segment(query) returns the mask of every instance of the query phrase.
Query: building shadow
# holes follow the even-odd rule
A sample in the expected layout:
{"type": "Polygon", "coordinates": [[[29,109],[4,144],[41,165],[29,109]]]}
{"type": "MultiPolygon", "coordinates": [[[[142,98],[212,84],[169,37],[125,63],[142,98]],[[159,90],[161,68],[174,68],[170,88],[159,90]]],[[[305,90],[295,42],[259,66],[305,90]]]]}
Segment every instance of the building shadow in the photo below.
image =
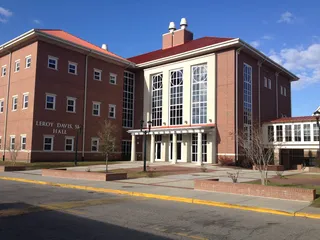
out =
{"type": "MultiPolygon", "coordinates": [[[[0,203],[0,239],[7,240],[29,240],[27,239],[40,240],[47,239],[54,240],[58,239],[65,240],[89,240],[122,239],[147,239],[164,240],[169,238],[127,228],[126,226],[120,226],[113,224],[90,219],[84,215],[87,212],[82,212],[83,216],[74,215],[74,214],[61,211],[52,210],[31,205],[21,202],[17,203],[0,203]]],[[[119,218],[124,218],[127,216],[119,216],[119,218]]],[[[74,209],[68,209],[71,211],[74,209]]]]}

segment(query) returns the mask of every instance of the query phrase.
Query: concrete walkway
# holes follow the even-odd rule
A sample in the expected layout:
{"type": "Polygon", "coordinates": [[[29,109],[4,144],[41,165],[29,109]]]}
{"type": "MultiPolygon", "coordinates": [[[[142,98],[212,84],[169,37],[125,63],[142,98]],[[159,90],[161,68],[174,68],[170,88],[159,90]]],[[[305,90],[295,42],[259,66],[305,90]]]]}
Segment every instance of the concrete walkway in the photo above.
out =
{"type": "MultiPolygon", "coordinates": [[[[27,171],[23,172],[8,172],[0,173],[0,179],[11,178],[11,180],[37,183],[37,181],[48,182],[43,184],[47,184],[51,185],[58,184],[63,187],[73,186],[72,188],[87,190],[101,189],[111,192],[123,191],[130,192],[134,192],[135,196],[139,196],[149,195],[147,196],[157,195],[168,196],[161,199],[170,200],[170,197],[193,199],[192,204],[194,200],[201,201],[213,201],[222,203],[226,206],[228,204],[240,206],[245,208],[237,208],[248,210],[256,208],[260,208],[283,211],[292,214],[306,210],[308,213],[314,213],[313,208],[308,207],[311,203],[305,202],[284,200],[256,197],[239,195],[200,191],[193,190],[190,186],[193,181],[189,175],[174,175],[148,179],[137,179],[117,181],[107,182],[102,182],[83,180],[78,180],[48,177],[43,177],[39,174],[35,174],[31,171],[27,171]],[[166,184],[163,186],[160,184],[166,184]],[[167,181],[164,183],[160,182],[167,181]],[[183,178],[188,177],[188,179],[183,178]],[[148,183],[148,181],[153,183],[148,183]]],[[[207,174],[212,174],[210,173],[202,173],[204,178],[208,178],[207,174]]],[[[261,211],[264,212],[273,212],[271,211],[261,211]]],[[[197,176],[192,176],[199,178],[198,174],[197,176]]]]}

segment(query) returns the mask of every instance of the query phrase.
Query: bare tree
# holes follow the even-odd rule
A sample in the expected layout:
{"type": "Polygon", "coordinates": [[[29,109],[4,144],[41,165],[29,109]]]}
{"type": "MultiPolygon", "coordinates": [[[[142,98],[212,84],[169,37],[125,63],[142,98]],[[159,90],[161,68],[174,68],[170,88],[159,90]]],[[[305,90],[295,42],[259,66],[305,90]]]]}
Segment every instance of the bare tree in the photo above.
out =
{"type": "Polygon", "coordinates": [[[238,135],[238,143],[241,151],[242,151],[244,158],[244,162],[254,166],[260,173],[261,179],[261,185],[268,185],[268,166],[273,164],[274,158],[274,143],[273,145],[274,140],[273,133],[270,134],[267,139],[267,143],[265,142],[263,137],[262,128],[258,126],[252,126],[247,132],[243,132],[238,135]],[[252,134],[248,134],[249,131],[252,134]]]}
{"type": "Polygon", "coordinates": [[[17,164],[16,163],[16,162],[20,148],[18,144],[11,144],[8,146],[8,150],[10,154],[10,160],[11,160],[13,165],[17,164]]]}
{"type": "Polygon", "coordinates": [[[106,164],[106,172],[108,172],[108,162],[110,154],[114,153],[116,151],[117,147],[116,135],[117,133],[117,128],[113,123],[108,120],[105,120],[102,125],[101,129],[98,133],[100,149],[105,158],[106,164]]]}

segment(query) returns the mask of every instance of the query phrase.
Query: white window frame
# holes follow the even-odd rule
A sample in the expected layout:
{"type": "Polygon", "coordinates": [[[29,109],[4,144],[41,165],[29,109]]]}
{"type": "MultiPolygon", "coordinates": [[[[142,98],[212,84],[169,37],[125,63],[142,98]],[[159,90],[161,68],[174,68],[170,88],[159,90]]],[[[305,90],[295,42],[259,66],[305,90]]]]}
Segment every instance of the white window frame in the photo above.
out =
{"type": "Polygon", "coordinates": [[[101,102],[99,102],[93,101],[92,104],[92,116],[100,116],[101,110],[101,102]],[[95,104],[96,105],[99,106],[98,109],[94,109],[95,104]],[[94,114],[94,110],[98,110],[98,114],[94,114]]]}
{"type": "Polygon", "coordinates": [[[73,62],[69,61],[68,64],[68,73],[73,75],[77,75],[77,69],[78,63],[73,62]],[[75,72],[73,73],[74,72],[70,72],[70,66],[74,66],[75,68],[75,72]]]}
{"type": "Polygon", "coordinates": [[[21,144],[20,149],[22,150],[26,150],[26,146],[27,142],[26,134],[21,134],[20,137],[20,146],[21,144]],[[25,143],[23,143],[23,139],[25,139],[25,143]]]}
{"type": "Polygon", "coordinates": [[[271,91],[272,87],[272,83],[271,79],[268,79],[268,89],[270,89],[271,91]]]}
{"type": "Polygon", "coordinates": [[[102,70],[94,68],[93,75],[93,79],[97,81],[102,81],[102,70]],[[96,73],[100,74],[98,75],[99,77],[100,78],[96,79],[96,73]]]}
{"type": "Polygon", "coordinates": [[[109,104],[108,113],[108,117],[114,119],[116,118],[116,105],[114,104],[109,104]],[[111,111],[113,108],[114,116],[110,116],[110,113],[113,111],[111,111]]]}
{"type": "Polygon", "coordinates": [[[15,135],[10,135],[10,142],[9,149],[11,150],[15,150],[16,144],[16,142],[15,135]],[[14,138],[14,144],[12,141],[14,138]],[[13,148],[11,147],[14,146],[13,148]]]}
{"type": "Polygon", "coordinates": [[[45,96],[45,109],[48,110],[54,110],[52,111],[56,110],[56,94],[48,93],[46,93],[45,96]],[[54,101],[53,102],[53,108],[48,108],[47,105],[48,101],[47,103],[47,97],[53,97],[54,101]]]}
{"type": "Polygon", "coordinates": [[[20,71],[21,64],[20,63],[20,59],[19,59],[15,61],[15,66],[14,71],[15,73],[20,71]]]}
{"type": "Polygon", "coordinates": [[[109,76],[109,83],[113,85],[117,85],[117,74],[113,73],[110,73],[109,76]],[[112,79],[113,78],[115,79],[112,79]]]}
{"type": "Polygon", "coordinates": [[[17,111],[18,107],[18,95],[14,95],[13,97],[12,95],[12,111],[17,111]],[[16,103],[15,101],[16,99],[16,103]]]}
{"type": "Polygon", "coordinates": [[[100,139],[97,137],[92,137],[91,140],[91,152],[99,152],[99,145],[100,139]],[[96,151],[92,150],[92,148],[94,145],[93,146],[93,141],[97,141],[97,146],[96,144],[97,150],[96,151]]]}
{"type": "Polygon", "coordinates": [[[2,136],[0,136],[0,149],[2,149],[2,136]]]}
{"type": "Polygon", "coordinates": [[[71,136],[66,136],[65,139],[65,149],[64,150],[68,152],[73,152],[74,150],[74,141],[75,137],[71,136]],[[71,150],[67,150],[67,145],[71,145],[69,144],[67,144],[67,140],[72,140],[72,146],[71,150]]]}
{"type": "Polygon", "coordinates": [[[44,135],[43,138],[43,151],[47,151],[45,152],[49,151],[53,151],[54,143],[54,136],[52,135],[44,135]],[[45,147],[46,144],[45,141],[46,138],[50,138],[51,140],[51,146],[50,150],[46,150],[45,147]]]}
{"type": "Polygon", "coordinates": [[[25,68],[27,69],[31,67],[31,55],[29,55],[25,57],[25,68]]]}
{"type": "Polygon", "coordinates": [[[72,113],[76,113],[76,98],[72,97],[67,96],[69,97],[67,97],[66,106],[66,112],[72,113]],[[69,105],[69,99],[71,102],[72,100],[74,104],[73,107],[73,111],[69,111],[68,109],[69,105]]]}
{"type": "Polygon", "coordinates": [[[286,87],[283,87],[283,95],[286,96],[287,96],[287,94],[286,87]]]}
{"type": "Polygon", "coordinates": [[[50,56],[49,54],[48,58],[48,65],[47,66],[49,69],[58,70],[58,60],[60,60],[56,57],[50,56]],[[53,68],[54,67],[50,67],[50,61],[49,63],[50,60],[54,60],[55,62],[55,67],[53,68]]]}
{"type": "Polygon", "coordinates": [[[280,94],[283,95],[283,86],[280,86],[280,94]]]}
{"type": "Polygon", "coordinates": [[[123,102],[122,113],[123,125],[121,125],[125,128],[132,128],[134,125],[134,112],[135,82],[135,74],[131,72],[127,71],[124,71],[123,95],[123,102]]]}
{"type": "Polygon", "coordinates": [[[4,111],[4,98],[0,99],[0,113],[3,113],[4,111]]]}
{"type": "Polygon", "coordinates": [[[29,93],[27,92],[28,93],[23,93],[23,102],[22,109],[27,109],[28,108],[29,98],[29,93]],[[26,99],[27,96],[27,101],[26,99]]]}
{"type": "Polygon", "coordinates": [[[5,77],[7,74],[7,65],[3,65],[1,68],[1,77],[5,77]]]}

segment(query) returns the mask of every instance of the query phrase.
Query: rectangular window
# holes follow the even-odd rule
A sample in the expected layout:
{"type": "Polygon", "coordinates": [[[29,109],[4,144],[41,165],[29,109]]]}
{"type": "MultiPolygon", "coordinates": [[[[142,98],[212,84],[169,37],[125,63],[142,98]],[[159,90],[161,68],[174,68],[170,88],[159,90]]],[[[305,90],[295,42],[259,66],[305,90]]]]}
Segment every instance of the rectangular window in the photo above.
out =
{"type": "Polygon", "coordinates": [[[109,110],[108,114],[109,118],[116,118],[116,105],[110,104],[109,105],[109,110]]]}
{"type": "Polygon", "coordinates": [[[15,61],[15,67],[14,72],[19,72],[20,68],[20,60],[21,59],[15,61]]]}
{"type": "Polygon", "coordinates": [[[183,122],[183,70],[175,70],[170,72],[170,125],[181,125],[183,122]]]}
{"type": "Polygon", "coordinates": [[[20,139],[21,143],[21,150],[26,150],[26,135],[21,135],[21,141],[20,139]]]}
{"type": "Polygon", "coordinates": [[[109,79],[109,83],[115,85],[117,84],[117,74],[111,73],[110,74],[109,79]]]}
{"type": "Polygon", "coordinates": [[[27,56],[25,59],[25,68],[30,68],[31,66],[31,56],[27,56]]]}
{"type": "Polygon", "coordinates": [[[100,107],[101,103],[99,102],[93,102],[92,109],[92,115],[95,116],[100,116],[100,107]]]}
{"type": "Polygon", "coordinates": [[[17,110],[18,102],[18,96],[13,96],[12,99],[12,111],[16,111],[17,110]]]}
{"type": "Polygon", "coordinates": [[[290,125],[285,125],[285,141],[287,142],[291,142],[292,140],[292,126],[290,125]]]}
{"type": "Polygon", "coordinates": [[[301,141],[301,126],[299,125],[294,125],[294,141],[299,142],[301,141]]]}
{"type": "Polygon", "coordinates": [[[151,77],[152,79],[152,126],[162,126],[162,101],[163,95],[162,97],[163,91],[163,86],[162,82],[163,74],[161,73],[157,74],[156,74],[151,77]]]}
{"type": "Polygon", "coordinates": [[[274,126],[268,126],[268,142],[274,142],[274,126]]]}
{"type": "Polygon", "coordinates": [[[244,64],[243,76],[244,86],[244,100],[243,104],[244,110],[244,138],[249,141],[253,138],[251,137],[252,133],[252,67],[246,64],[244,64]]]}
{"type": "Polygon", "coordinates": [[[192,74],[191,78],[192,80],[192,124],[200,124],[207,123],[207,66],[205,63],[204,65],[192,66],[192,74]]]}
{"type": "Polygon", "coordinates": [[[71,97],[67,97],[67,107],[66,111],[68,112],[75,113],[76,111],[76,98],[71,97]]]}
{"type": "Polygon", "coordinates": [[[55,110],[56,100],[56,95],[54,94],[48,94],[47,92],[46,97],[46,102],[45,109],[50,110],[55,110]]]}
{"type": "Polygon", "coordinates": [[[54,137],[52,136],[44,136],[44,141],[43,150],[46,151],[53,151],[53,149],[54,137]]]}
{"type": "Polygon", "coordinates": [[[96,69],[94,69],[94,80],[101,81],[102,74],[102,70],[96,69]]]}
{"type": "Polygon", "coordinates": [[[286,96],[287,96],[287,92],[285,86],[283,90],[283,95],[286,96]]]}
{"type": "Polygon", "coordinates": [[[6,76],[7,72],[7,70],[6,66],[7,65],[1,67],[1,77],[2,77],[6,76]]]}
{"type": "Polygon", "coordinates": [[[280,86],[280,94],[283,95],[283,86],[280,86]]]}
{"type": "Polygon", "coordinates": [[[28,93],[24,93],[23,96],[23,104],[22,108],[25,109],[29,108],[28,107],[29,94],[28,93]]]}
{"type": "Polygon", "coordinates": [[[2,149],[2,137],[0,137],[0,149],[2,149]]]}
{"type": "Polygon", "coordinates": [[[74,151],[74,137],[65,137],[65,151],[74,151]]]}
{"type": "Polygon", "coordinates": [[[58,58],[52,56],[48,56],[48,68],[57,70],[58,68],[58,58]]]}
{"type": "Polygon", "coordinates": [[[4,99],[1,99],[0,102],[0,113],[3,113],[4,111],[4,99]]]}
{"type": "Polygon", "coordinates": [[[264,77],[264,87],[267,88],[268,88],[268,81],[267,77],[264,77]]]}
{"type": "Polygon", "coordinates": [[[312,140],[316,141],[319,141],[319,126],[318,128],[317,124],[313,124],[313,134],[314,132],[313,136],[314,134],[314,139],[312,140]]]}
{"type": "Polygon", "coordinates": [[[92,138],[91,141],[91,151],[94,152],[98,152],[99,150],[99,138],[92,138]]]}
{"type": "Polygon", "coordinates": [[[122,154],[124,158],[125,159],[129,159],[129,157],[131,154],[131,141],[127,140],[122,140],[121,151],[122,149],[122,154]]]}
{"type": "Polygon", "coordinates": [[[276,132],[277,142],[282,142],[283,140],[283,127],[282,125],[278,125],[277,127],[276,125],[276,132]]]}
{"type": "Polygon", "coordinates": [[[68,66],[68,73],[72,74],[77,75],[77,65],[79,64],[72,62],[69,61],[68,66]]]}
{"type": "MultiPolygon", "coordinates": [[[[198,134],[192,134],[192,141],[191,148],[192,162],[197,162],[198,160],[197,149],[198,151],[198,134]]],[[[207,162],[207,134],[202,133],[202,162],[207,162]]]]}
{"type": "Polygon", "coordinates": [[[271,89],[272,88],[272,84],[271,79],[268,79],[268,88],[271,89]]]}
{"type": "Polygon", "coordinates": [[[123,96],[123,117],[122,115],[123,121],[123,127],[133,128],[133,122],[134,102],[134,90],[135,76],[133,73],[125,71],[124,74],[123,96]]]}
{"type": "Polygon", "coordinates": [[[303,124],[304,137],[304,141],[311,141],[311,135],[310,124],[303,124]]]}
{"type": "Polygon", "coordinates": [[[16,150],[16,149],[15,146],[16,148],[15,143],[15,136],[10,136],[10,150],[16,150]]]}

